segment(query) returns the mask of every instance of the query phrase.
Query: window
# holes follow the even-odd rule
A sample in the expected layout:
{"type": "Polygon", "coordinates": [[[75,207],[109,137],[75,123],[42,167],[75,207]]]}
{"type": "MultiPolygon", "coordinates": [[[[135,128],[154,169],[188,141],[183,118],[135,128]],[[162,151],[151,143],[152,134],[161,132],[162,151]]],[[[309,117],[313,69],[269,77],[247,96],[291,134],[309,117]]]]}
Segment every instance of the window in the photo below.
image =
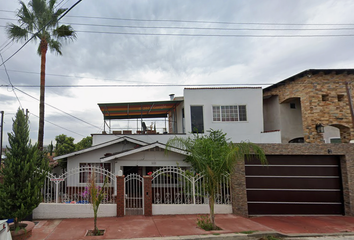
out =
{"type": "Polygon", "coordinates": [[[341,138],[330,138],[330,143],[342,143],[341,138]]]}
{"type": "Polygon", "coordinates": [[[232,105],[230,106],[213,106],[213,121],[247,121],[247,115],[246,106],[244,105],[232,105]]]}
{"type": "Polygon", "coordinates": [[[329,101],[329,95],[327,94],[323,94],[322,97],[322,101],[329,101]]]}
{"type": "MultiPolygon", "coordinates": [[[[79,183],[87,183],[89,179],[91,176],[91,167],[94,167],[103,168],[110,172],[111,170],[111,164],[109,163],[80,163],[80,168],[84,168],[84,171],[80,171],[80,176],[79,183]]],[[[96,173],[96,183],[104,183],[105,178],[105,174],[101,173],[96,173]]]]}
{"type": "Polygon", "coordinates": [[[292,109],[296,109],[296,104],[294,103],[290,103],[290,108],[292,109]]]}
{"type": "Polygon", "coordinates": [[[192,133],[204,133],[204,129],[203,114],[203,106],[191,106],[191,127],[192,133]]]}
{"type": "Polygon", "coordinates": [[[338,102],[339,101],[343,101],[344,99],[344,95],[342,94],[341,94],[337,95],[338,102]]]}

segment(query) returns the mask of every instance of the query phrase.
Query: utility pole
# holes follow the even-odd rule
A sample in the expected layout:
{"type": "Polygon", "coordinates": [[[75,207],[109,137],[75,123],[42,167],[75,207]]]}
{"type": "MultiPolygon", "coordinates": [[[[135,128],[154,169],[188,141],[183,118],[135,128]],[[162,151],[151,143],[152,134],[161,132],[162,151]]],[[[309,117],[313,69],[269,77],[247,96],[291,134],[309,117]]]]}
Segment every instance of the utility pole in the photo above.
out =
{"type": "Polygon", "coordinates": [[[2,162],[2,153],[3,137],[3,125],[4,111],[0,111],[1,115],[1,120],[0,135],[0,143],[1,141],[0,146],[0,169],[2,165],[1,166],[2,162]]]}

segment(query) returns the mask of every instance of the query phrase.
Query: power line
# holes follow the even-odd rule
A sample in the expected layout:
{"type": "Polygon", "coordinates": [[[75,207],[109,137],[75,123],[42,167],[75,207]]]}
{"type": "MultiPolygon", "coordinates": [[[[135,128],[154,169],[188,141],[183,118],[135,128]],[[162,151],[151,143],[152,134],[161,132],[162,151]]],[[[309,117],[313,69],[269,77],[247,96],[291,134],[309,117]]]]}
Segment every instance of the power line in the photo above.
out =
{"type": "MultiPolygon", "coordinates": [[[[14,56],[21,50],[35,37],[44,29],[50,24],[51,24],[53,20],[50,20],[47,24],[40,29],[34,34],[14,53],[4,61],[2,61],[2,63],[0,65],[1,66],[3,65],[14,56]]],[[[75,4],[65,11],[57,20],[58,21],[60,20],[70,11],[78,4],[83,0],[78,0],[75,4]]]]}
{"type": "MultiPolygon", "coordinates": [[[[103,80],[113,81],[126,82],[131,82],[142,83],[141,81],[125,80],[118,79],[104,78],[98,78],[78,76],[65,75],[61,74],[55,74],[47,73],[46,71],[46,76],[51,76],[64,77],[69,78],[86,79],[103,80]]],[[[9,72],[14,72],[30,74],[35,74],[39,75],[40,73],[38,72],[24,71],[8,69],[9,72]]]]}
{"type": "Polygon", "coordinates": [[[125,18],[117,18],[107,17],[87,16],[66,16],[69,18],[76,18],[97,19],[114,20],[125,21],[129,21],[150,22],[169,22],[190,23],[197,23],[216,24],[220,24],[241,25],[267,25],[288,26],[286,25],[293,26],[327,26],[354,25],[351,23],[342,23],[344,24],[338,23],[315,23],[311,24],[307,23],[277,23],[255,22],[232,22],[216,21],[194,20],[188,20],[166,19],[147,19],[125,18]]]}
{"type": "MultiPolygon", "coordinates": [[[[47,103],[44,103],[48,106],[53,108],[58,111],[63,113],[80,121],[89,125],[98,129],[102,130],[103,129],[90,123],[77,117],[62,110],[58,108],[47,103]]],[[[20,89],[16,87],[15,88],[15,89],[28,96],[35,100],[40,101],[40,100],[27,93],[20,89]]]]}
{"type": "Polygon", "coordinates": [[[308,38],[331,37],[353,37],[354,33],[352,34],[318,34],[306,35],[302,34],[292,35],[283,35],[279,34],[275,35],[243,34],[196,34],[190,33],[192,34],[184,33],[147,33],[125,32],[119,32],[97,31],[84,31],[76,30],[76,32],[87,33],[99,34],[122,35],[130,35],[153,36],[171,36],[194,37],[231,37],[254,38],[308,38]]]}
{"type": "MultiPolygon", "coordinates": [[[[134,84],[136,85],[130,84],[117,84],[95,85],[46,85],[46,88],[103,88],[122,87],[190,87],[194,86],[199,87],[214,86],[250,86],[267,85],[271,85],[275,83],[251,83],[253,84],[247,83],[219,83],[217,84],[138,84],[140,85],[134,84]]],[[[27,88],[38,88],[41,86],[37,85],[16,85],[16,87],[27,88]]],[[[9,87],[9,85],[0,85],[0,87],[9,87]]]]}
{"type": "MultiPolygon", "coordinates": [[[[354,24],[352,23],[289,23],[255,22],[235,22],[217,21],[195,20],[168,19],[149,19],[127,18],[118,18],[110,17],[88,16],[84,16],[81,15],[77,16],[67,16],[67,18],[74,18],[97,19],[111,20],[122,21],[126,21],[149,22],[166,22],[189,23],[193,23],[214,24],[218,24],[241,25],[266,25],[283,26],[353,26],[354,24]]],[[[5,10],[0,9],[0,12],[4,12],[15,13],[15,11],[5,10]]],[[[15,20],[17,19],[5,18],[0,18],[0,19],[11,20],[15,20]]]]}
{"type": "MultiPolygon", "coordinates": [[[[19,103],[20,107],[22,108],[21,102],[20,101],[14,89],[14,87],[12,83],[9,75],[5,64],[3,64],[8,80],[11,86],[13,92],[16,98],[19,103]]],[[[0,54],[1,60],[3,63],[3,58],[1,53],[0,54]]]]}
{"type": "MultiPolygon", "coordinates": [[[[55,126],[70,132],[81,136],[86,137],[86,136],[81,134],[68,129],[54,123],[47,120],[44,121],[48,123],[49,123],[55,126]]],[[[30,114],[38,118],[40,117],[30,112],[30,114]]]]}
{"type": "MultiPolygon", "coordinates": [[[[81,23],[70,23],[64,22],[63,24],[83,26],[103,27],[120,28],[129,28],[152,29],[172,29],[195,30],[217,30],[240,31],[331,31],[354,30],[354,28],[352,27],[330,28],[238,28],[216,27],[195,27],[173,26],[145,26],[123,25],[113,25],[103,24],[81,23]]],[[[0,18],[0,19],[7,20],[13,20],[15,21],[17,19],[5,18],[0,18]]],[[[344,24],[343,26],[354,26],[354,24],[344,24]]],[[[342,26],[341,23],[339,26],[342,26]]],[[[250,24],[246,24],[244,25],[248,25],[250,24]]],[[[276,26],[278,25],[273,25],[276,26]]],[[[6,26],[1,26],[4,27],[6,26]]]]}

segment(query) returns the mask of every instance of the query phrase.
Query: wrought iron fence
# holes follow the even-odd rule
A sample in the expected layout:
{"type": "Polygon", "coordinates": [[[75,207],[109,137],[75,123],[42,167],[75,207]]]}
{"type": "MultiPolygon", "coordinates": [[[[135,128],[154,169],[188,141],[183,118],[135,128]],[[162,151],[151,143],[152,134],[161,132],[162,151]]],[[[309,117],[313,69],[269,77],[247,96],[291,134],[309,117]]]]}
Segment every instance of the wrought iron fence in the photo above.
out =
{"type": "Polygon", "coordinates": [[[42,189],[43,198],[43,202],[48,203],[65,203],[88,204],[90,203],[90,193],[88,187],[88,182],[91,176],[94,172],[96,181],[96,186],[101,189],[103,186],[104,181],[107,177],[107,182],[104,187],[103,191],[105,195],[102,203],[115,203],[116,189],[116,178],[114,174],[103,168],[98,167],[94,166],[85,166],[82,167],[71,169],[57,177],[50,173],[49,173],[42,189]]]}
{"type": "MultiPolygon", "coordinates": [[[[177,167],[164,167],[152,173],[152,182],[153,204],[209,204],[209,196],[206,190],[207,185],[205,176],[191,172],[187,170],[183,170],[177,167]]],[[[231,204],[230,183],[230,173],[225,173],[215,193],[215,204],[231,204]]]]}

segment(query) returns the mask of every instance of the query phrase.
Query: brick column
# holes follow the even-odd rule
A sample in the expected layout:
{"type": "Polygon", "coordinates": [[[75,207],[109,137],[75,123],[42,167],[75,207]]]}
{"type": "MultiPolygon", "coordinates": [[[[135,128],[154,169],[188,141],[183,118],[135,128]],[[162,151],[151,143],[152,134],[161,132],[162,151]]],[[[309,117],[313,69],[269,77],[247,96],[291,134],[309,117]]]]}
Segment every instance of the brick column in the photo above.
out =
{"type": "Polygon", "coordinates": [[[125,183],[125,177],[124,175],[122,176],[116,176],[117,184],[117,194],[116,198],[117,210],[117,217],[124,217],[125,207],[125,189],[124,185],[125,183]]]}
{"type": "Polygon", "coordinates": [[[235,166],[234,171],[231,176],[231,184],[232,204],[232,208],[233,214],[239,215],[241,216],[248,217],[247,193],[246,190],[245,168],[245,164],[244,161],[238,161],[238,162],[235,166]]]}
{"type": "Polygon", "coordinates": [[[144,176],[144,193],[143,191],[144,197],[144,215],[147,216],[152,216],[152,177],[150,176],[144,176]]]}

